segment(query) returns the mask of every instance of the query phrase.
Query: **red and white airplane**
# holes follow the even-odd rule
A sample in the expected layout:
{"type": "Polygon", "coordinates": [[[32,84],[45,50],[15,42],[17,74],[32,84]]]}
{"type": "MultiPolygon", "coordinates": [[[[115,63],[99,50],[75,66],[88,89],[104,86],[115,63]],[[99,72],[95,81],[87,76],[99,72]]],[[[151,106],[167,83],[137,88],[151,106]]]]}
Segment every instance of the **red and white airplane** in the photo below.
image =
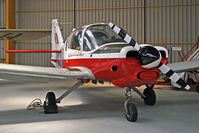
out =
{"type": "MultiPolygon", "coordinates": [[[[18,65],[0,64],[1,73],[7,74],[11,71],[17,74],[23,73],[34,74],[41,77],[45,75],[52,76],[57,76],[77,79],[77,83],[64,93],[64,94],[57,98],[53,92],[48,92],[44,104],[44,113],[57,113],[58,111],[57,103],[60,103],[63,98],[84,83],[91,81],[94,83],[108,81],[112,82],[112,84],[119,87],[126,88],[126,95],[127,99],[124,104],[126,120],[133,122],[137,120],[138,113],[135,104],[133,104],[131,92],[133,90],[143,98],[146,105],[154,105],[156,102],[156,96],[153,87],[155,83],[159,78],[161,72],[182,88],[189,90],[190,88],[174,71],[178,72],[199,69],[199,61],[178,63],[173,66],[171,64],[167,67],[168,59],[168,51],[163,47],[146,44],[139,44],[128,34],[120,27],[112,23],[107,24],[103,23],[87,25],[82,27],[83,28],[73,30],[66,41],[64,41],[57,20],[52,20],[52,33],[51,31],[52,50],[8,50],[7,52],[20,52],[24,53],[33,52],[52,52],[51,61],[55,68],[49,67],[42,67],[18,65]],[[142,85],[146,85],[146,88],[142,94],[138,87],[142,85]],[[195,65],[190,65],[190,63],[195,63],[195,65]]],[[[2,37],[6,38],[5,32],[13,32],[8,30],[8,31],[1,32],[4,36],[2,37]]],[[[19,34],[16,30],[14,34],[19,34]]]]}

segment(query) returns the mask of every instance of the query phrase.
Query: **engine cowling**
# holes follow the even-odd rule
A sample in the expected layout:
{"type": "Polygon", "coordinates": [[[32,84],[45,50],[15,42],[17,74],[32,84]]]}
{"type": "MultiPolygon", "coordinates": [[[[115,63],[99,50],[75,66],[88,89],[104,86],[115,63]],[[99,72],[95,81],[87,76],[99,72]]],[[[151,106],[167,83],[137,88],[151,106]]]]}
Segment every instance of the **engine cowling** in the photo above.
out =
{"type": "Polygon", "coordinates": [[[140,58],[140,64],[141,64],[143,68],[149,69],[155,67],[156,67],[160,64],[161,58],[162,58],[160,53],[155,47],[148,45],[147,46],[143,46],[140,55],[141,53],[140,58]]]}

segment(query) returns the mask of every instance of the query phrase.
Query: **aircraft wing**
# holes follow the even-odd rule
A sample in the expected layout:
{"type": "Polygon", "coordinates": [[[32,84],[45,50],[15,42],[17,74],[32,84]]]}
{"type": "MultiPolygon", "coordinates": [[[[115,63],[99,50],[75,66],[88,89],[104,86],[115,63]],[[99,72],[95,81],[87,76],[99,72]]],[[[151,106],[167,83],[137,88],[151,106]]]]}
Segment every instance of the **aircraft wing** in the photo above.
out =
{"type": "Polygon", "coordinates": [[[51,30],[49,29],[0,29],[0,40],[6,39],[11,40],[17,40],[15,41],[24,40],[34,40],[39,39],[45,36],[47,36],[51,34],[51,30]]]}
{"type": "Polygon", "coordinates": [[[0,74],[3,75],[1,74],[7,75],[5,74],[11,75],[28,76],[34,77],[47,78],[64,79],[70,78],[77,79],[94,79],[94,77],[92,73],[88,68],[82,67],[73,67],[69,69],[58,68],[48,67],[31,66],[21,65],[2,64],[1,64],[0,65],[0,74]]]}
{"type": "Polygon", "coordinates": [[[168,64],[169,67],[176,72],[186,72],[199,70],[199,60],[191,60],[193,61],[188,61],[180,62],[176,63],[168,64]]]}

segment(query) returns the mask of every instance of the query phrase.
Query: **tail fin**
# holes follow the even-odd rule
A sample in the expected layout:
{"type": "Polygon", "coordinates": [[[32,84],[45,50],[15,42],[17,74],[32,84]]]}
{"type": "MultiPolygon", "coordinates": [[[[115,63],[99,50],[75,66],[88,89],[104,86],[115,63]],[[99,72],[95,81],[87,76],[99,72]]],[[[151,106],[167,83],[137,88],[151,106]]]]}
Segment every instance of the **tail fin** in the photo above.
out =
{"type": "MultiPolygon", "coordinates": [[[[64,46],[64,43],[62,35],[57,19],[53,19],[52,22],[52,31],[51,35],[52,34],[51,36],[52,50],[63,50],[64,46]]],[[[63,60],[62,59],[63,54],[61,53],[62,54],[58,53],[52,53],[51,59],[59,60],[63,60]]]]}

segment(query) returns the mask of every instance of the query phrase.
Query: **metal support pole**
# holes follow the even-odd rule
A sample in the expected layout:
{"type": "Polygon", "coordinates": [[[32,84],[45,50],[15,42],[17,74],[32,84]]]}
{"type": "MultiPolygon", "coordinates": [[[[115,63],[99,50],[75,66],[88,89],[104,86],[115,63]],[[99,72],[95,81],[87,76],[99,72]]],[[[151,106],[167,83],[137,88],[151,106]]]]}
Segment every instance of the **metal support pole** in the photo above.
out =
{"type": "Polygon", "coordinates": [[[146,42],[146,0],[144,0],[144,45],[146,42]]]}
{"type": "MultiPolygon", "coordinates": [[[[15,0],[6,0],[6,29],[15,29],[16,27],[15,23],[16,17],[15,4],[15,0]]],[[[12,63],[13,65],[15,62],[15,54],[13,53],[6,53],[6,63],[8,64],[12,63]]],[[[15,48],[16,41],[15,43],[15,41],[7,40],[6,41],[6,50],[14,50],[15,48]]]]}
{"type": "Polygon", "coordinates": [[[74,8],[73,6],[74,10],[73,8],[74,18],[73,17],[74,20],[74,26],[73,24],[74,27],[72,28],[76,28],[76,0],[74,0],[74,8]]]}
{"type": "Polygon", "coordinates": [[[199,44],[199,35],[198,37],[197,44],[199,44]]]}

